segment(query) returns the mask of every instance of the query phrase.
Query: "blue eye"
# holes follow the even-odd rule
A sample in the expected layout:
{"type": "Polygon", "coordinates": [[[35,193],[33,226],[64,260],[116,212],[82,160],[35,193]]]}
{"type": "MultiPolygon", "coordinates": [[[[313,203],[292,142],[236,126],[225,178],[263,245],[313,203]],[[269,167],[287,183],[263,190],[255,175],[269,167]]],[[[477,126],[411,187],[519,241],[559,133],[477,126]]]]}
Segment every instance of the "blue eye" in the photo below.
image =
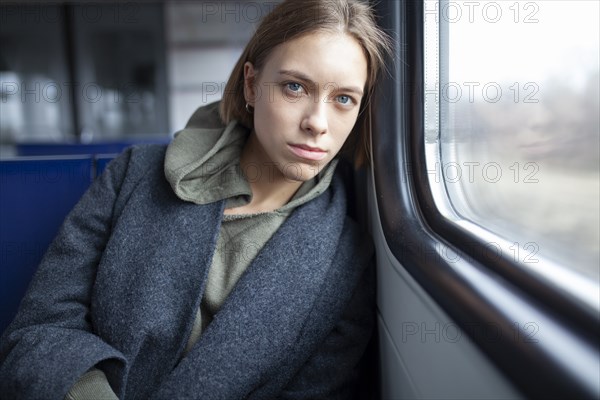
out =
{"type": "Polygon", "coordinates": [[[301,86],[299,83],[293,82],[291,82],[286,84],[288,88],[289,89],[294,92],[296,92],[300,91],[302,87],[301,86]]]}
{"type": "Polygon", "coordinates": [[[346,105],[351,103],[351,99],[350,97],[345,95],[342,95],[337,97],[339,103],[346,105]]]}

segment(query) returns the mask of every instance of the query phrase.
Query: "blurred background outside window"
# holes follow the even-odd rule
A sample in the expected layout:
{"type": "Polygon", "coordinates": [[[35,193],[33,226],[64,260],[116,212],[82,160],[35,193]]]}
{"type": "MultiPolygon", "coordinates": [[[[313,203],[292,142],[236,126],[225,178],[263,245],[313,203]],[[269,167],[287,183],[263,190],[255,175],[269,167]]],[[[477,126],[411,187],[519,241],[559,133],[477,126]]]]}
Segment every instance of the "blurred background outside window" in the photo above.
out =
{"type": "Polygon", "coordinates": [[[550,260],[598,286],[600,262],[600,134],[599,97],[600,1],[543,1],[442,1],[436,6],[440,23],[440,77],[438,85],[440,159],[430,173],[430,180],[442,180],[452,207],[459,216],[495,233],[513,245],[506,250],[518,262],[544,275],[542,259],[550,260]]]}

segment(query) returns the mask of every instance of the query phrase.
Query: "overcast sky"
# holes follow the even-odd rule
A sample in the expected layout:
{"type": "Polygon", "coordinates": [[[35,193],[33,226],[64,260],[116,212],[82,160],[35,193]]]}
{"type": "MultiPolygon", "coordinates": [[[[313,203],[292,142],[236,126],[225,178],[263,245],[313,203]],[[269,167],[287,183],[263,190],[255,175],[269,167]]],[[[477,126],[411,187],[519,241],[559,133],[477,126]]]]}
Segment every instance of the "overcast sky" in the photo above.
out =
{"type": "Polygon", "coordinates": [[[517,1],[513,0],[494,1],[460,1],[450,2],[446,9],[442,8],[442,18],[449,20],[450,54],[450,81],[503,82],[524,82],[533,81],[542,86],[545,81],[559,78],[561,82],[580,90],[588,76],[599,68],[600,36],[600,0],[572,1],[568,0],[517,1]]]}

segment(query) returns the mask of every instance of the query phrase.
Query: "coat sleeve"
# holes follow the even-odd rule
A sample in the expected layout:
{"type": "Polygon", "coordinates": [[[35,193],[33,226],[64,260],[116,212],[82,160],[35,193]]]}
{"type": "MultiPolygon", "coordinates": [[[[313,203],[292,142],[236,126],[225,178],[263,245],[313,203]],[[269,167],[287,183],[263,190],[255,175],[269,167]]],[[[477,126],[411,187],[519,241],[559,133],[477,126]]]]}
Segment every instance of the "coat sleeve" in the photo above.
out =
{"type": "Polygon", "coordinates": [[[114,364],[112,369],[118,370],[124,367],[125,357],[95,334],[89,316],[92,289],[98,264],[111,231],[115,204],[126,176],[131,154],[129,149],[112,162],[102,176],[95,181],[67,217],[44,257],[22,301],[16,317],[0,339],[0,397],[14,399],[63,399],[71,386],[87,371],[97,365],[114,364]]]}
{"type": "Polygon", "coordinates": [[[278,398],[282,400],[349,399],[354,398],[355,388],[359,372],[359,363],[374,330],[375,318],[375,266],[372,260],[355,290],[340,319],[324,341],[319,344],[314,352],[283,390],[278,398]]]}

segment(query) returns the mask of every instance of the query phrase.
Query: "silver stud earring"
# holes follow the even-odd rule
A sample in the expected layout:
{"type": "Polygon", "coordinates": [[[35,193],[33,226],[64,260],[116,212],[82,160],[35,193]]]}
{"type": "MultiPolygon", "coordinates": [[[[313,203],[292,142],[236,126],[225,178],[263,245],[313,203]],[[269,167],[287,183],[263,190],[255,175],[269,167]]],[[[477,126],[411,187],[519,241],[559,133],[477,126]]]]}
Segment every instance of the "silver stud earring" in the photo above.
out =
{"type": "Polygon", "coordinates": [[[247,112],[250,114],[253,114],[254,110],[253,107],[250,106],[249,103],[246,103],[245,107],[247,112]]]}

